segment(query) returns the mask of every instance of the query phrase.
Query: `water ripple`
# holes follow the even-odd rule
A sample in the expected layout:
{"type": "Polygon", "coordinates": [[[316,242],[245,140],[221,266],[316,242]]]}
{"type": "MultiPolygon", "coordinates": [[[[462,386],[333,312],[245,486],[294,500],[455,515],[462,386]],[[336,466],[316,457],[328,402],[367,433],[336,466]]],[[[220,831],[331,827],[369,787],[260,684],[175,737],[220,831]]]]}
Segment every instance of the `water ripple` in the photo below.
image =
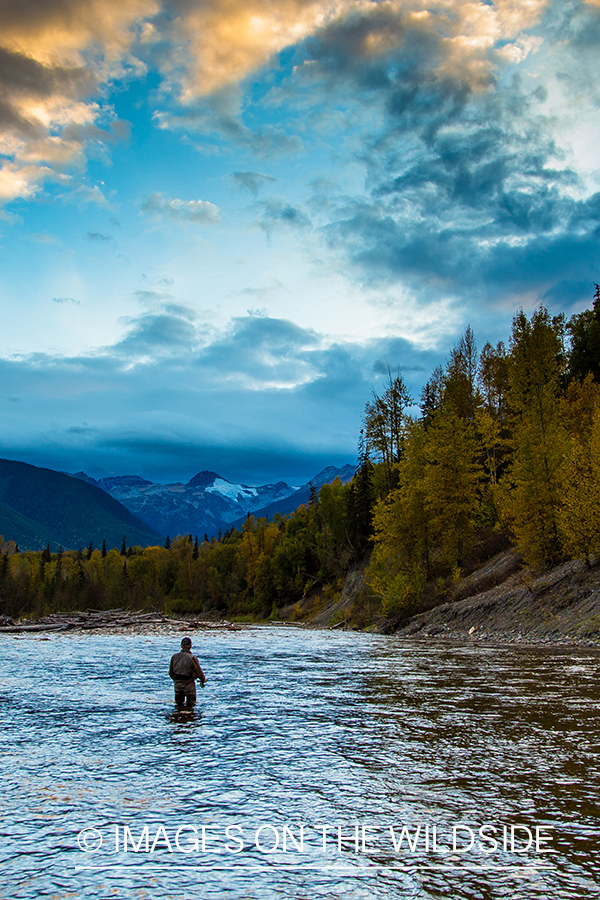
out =
{"type": "Polygon", "coordinates": [[[200,635],[193,645],[210,680],[192,717],[175,712],[166,668],[178,642],[163,636],[53,635],[48,639],[3,634],[0,724],[2,728],[0,866],[1,895],[16,900],[36,898],[229,898],[235,900],[416,898],[578,900],[599,896],[598,853],[600,811],[598,654],[589,650],[415,643],[380,636],[250,628],[241,632],[200,635]],[[484,824],[554,828],[553,856],[500,846],[489,854],[460,842],[484,824]],[[414,851],[395,848],[389,826],[423,830],[414,851]],[[137,840],[147,824],[156,848],[123,851],[123,827],[137,840]],[[88,827],[104,841],[96,852],[81,852],[77,837],[88,827]],[[425,828],[436,825],[444,853],[424,844],[425,828]],[[185,850],[185,843],[204,827],[205,850],[185,850]],[[463,827],[455,853],[449,844],[452,825],[463,827]],[[225,848],[238,845],[225,831],[244,839],[239,854],[225,848]],[[301,849],[295,844],[303,824],[307,837],[301,849]],[[322,826],[329,825],[325,853],[322,847],[322,826]],[[184,848],[172,847],[178,827],[184,848]],[[280,846],[287,824],[289,847],[280,846]],[[362,846],[362,826],[371,826],[362,846]]]}

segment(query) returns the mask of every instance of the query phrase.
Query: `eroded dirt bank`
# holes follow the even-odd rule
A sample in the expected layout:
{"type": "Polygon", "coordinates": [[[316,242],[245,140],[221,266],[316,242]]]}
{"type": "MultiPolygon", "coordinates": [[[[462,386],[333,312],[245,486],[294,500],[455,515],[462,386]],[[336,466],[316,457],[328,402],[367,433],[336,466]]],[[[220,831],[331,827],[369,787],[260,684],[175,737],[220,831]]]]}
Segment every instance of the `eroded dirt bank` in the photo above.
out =
{"type": "MultiPolygon", "coordinates": [[[[442,638],[510,643],[573,644],[600,646],[600,557],[587,564],[581,560],[571,561],[543,574],[536,574],[522,567],[522,560],[516,551],[509,550],[495,556],[459,583],[448,600],[426,611],[411,615],[404,613],[378,620],[369,630],[418,638],[442,638]]],[[[302,618],[304,623],[314,627],[357,628],[356,603],[365,603],[364,567],[350,573],[341,595],[333,602],[317,602],[302,618]]]]}
{"type": "Polygon", "coordinates": [[[519,567],[517,554],[509,552],[497,557],[458,586],[457,598],[411,618],[393,631],[406,637],[467,639],[472,640],[547,644],[561,643],[600,646],[600,560],[595,559],[590,566],[581,560],[571,561],[543,574],[535,574],[519,567]],[[498,583],[488,586],[485,579],[500,575],[504,569],[508,574],[498,583]]]}

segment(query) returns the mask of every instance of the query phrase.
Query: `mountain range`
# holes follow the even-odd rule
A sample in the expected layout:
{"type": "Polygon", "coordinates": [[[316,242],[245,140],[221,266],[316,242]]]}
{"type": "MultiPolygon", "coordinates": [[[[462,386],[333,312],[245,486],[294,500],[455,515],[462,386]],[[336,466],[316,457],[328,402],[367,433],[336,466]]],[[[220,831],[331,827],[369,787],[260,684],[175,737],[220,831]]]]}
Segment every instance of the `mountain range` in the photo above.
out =
{"type": "Polygon", "coordinates": [[[348,464],[341,468],[327,467],[306,484],[296,487],[281,481],[267,485],[253,486],[231,482],[211,470],[199,472],[185,484],[179,482],[168,484],[154,483],[136,475],[115,476],[94,480],[81,471],[72,476],[105,491],[148,526],[164,535],[190,534],[202,538],[205,533],[210,537],[234,525],[239,526],[249,513],[258,516],[272,517],[277,512],[284,514],[294,511],[300,504],[308,502],[311,483],[317,489],[339,477],[342,482],[350,481],[356,467],[348,464]]]}
{"type": "Polygon", "coordinates": [[[289,513],[309,500],[311,484],[317,489],[339,477],[344,483],[353,477],[355,466],[347,465],[341,468],[326,467],[307,484],[297,487],[282,481],[256,487],[228,481],[212,471],[199,472],[188,483],[157,484],[135,475],[117,476],[96,480],[82,472],[71,475],[17,461],[0,459],[0,533],[6,541],[14,540],[22,550],[39,550],[48,545],[52,551],[88,546],[90,541],[96,549],[105,541],[108,548],[120,547],[124,537],[127,545],[147,546],[164,543],[166,535],[188,534],[211,537],[233,525],[240,527],[248,513],[271,518],[275,513],[289,513]]]}

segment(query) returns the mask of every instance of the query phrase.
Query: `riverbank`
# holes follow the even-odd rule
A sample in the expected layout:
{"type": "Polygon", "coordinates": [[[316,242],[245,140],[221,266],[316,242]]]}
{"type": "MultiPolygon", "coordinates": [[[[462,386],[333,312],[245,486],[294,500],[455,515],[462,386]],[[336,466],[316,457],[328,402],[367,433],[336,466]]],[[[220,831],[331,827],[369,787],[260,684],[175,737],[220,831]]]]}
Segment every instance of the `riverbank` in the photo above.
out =
{"type": "Polygon", "coordinates": [[[240,630],[238,626],[226,620],[205,620],[194,618],[183,619],[166,616],[154,611],[146,613],[120,609],[65,613],[55,613],[33,620],[26,619],[14,620],[8,617],[0,617],[0,633],[73,632],[100,631],[111,634],[166,633],[206,630],[240,630]]]}
{"type": "Polygon", "coordinates": [[[543,573],[536,573],[523,566],[521,557],[513,548],[496,555],[471,574],[459,581],[445,600],[430,601],[430,607],[412,612],[403,609],[394,615],[371,617],[363,567],[350,572],[341,593],[333,599],[313,597],[287,612],[301,615],[301,621],[310,627],[349,630],[366,630],[410,638],[552,645],[600,646],[600,558],[593,559],[587,564],[581,560],[570,561],[543,573]]]}
{"type": "MultiPolygon", "coordinates": [[[[600,646],[600,566],[597,558],[591,566],[580,560],[570,561],[542,574],[519,568],[497,584],[413,616],[399,628],[391,628],[395,633],[405,637],[440,638],[509,643],[562,644],[585,646],[600,646]]],[[[467,589],[466,585],[459,585],[457,592],[467,589]]],[[[477,579],[472,577],[473,586],[477,584],[477,579]]],[[[506,562],[509,555],[502,554],[506,562]]]]}
{"type": "Polygon", "coordinates": [[[73,632],[101,631],[111,634],[167,634],[216,630],[239,630],[244,624],[294,626],[326,630],[364,630],[422,640],[443,639],[511,644],[563,645],[600,647],[600,558],[594,558],[587,564],[581,560],[570,561],[540,575],[522,567],[521,558],[513,549],[495,556],[456,585],[449,599],[428,609],[411,614],[406,611],[387,617],[372,615],[368,605],[364,567],[358,567],[348,574],[342,591],[332,597],[316,591],[303,601],[280,609],[281,619],[240,623],[189,616],[172,617],[156,612],[136,612],[124,609],[49,614],[38,619],[14,620],[0,616],[0,633],[73,632]]]}

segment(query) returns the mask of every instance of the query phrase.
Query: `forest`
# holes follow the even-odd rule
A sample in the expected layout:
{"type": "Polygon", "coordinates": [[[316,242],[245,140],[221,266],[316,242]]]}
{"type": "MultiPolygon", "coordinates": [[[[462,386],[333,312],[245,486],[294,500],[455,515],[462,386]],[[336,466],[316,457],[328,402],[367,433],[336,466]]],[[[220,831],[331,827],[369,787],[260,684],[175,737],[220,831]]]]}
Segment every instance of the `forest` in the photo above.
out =
{"type": "Polygon", "coordinates": [[[600,292],[597,284],[592,307],[569,318],[553,316],[542,305],[529,317],[521,310],[515,315],[507,344],[486,345],[478,352],[474,333],[468,326],[443,365],[433,370],[418,399],[410,396],[400,368],[389,368],[385,386],[366,403],[359,443],[359,463],[353,480],[345,485],[338,481],[313,491],[309,503],[288,516],[275,516],[272,521],[249,516],[240,530],[233,528],[212,541],[184,534],[155,547],[86,548],[76,550],[20,552],[12,541],[0,538],[0,614],[35,617],[57,611],[118,608],[156,609],[169,614],[198,614],[257,621],[288,616],[302,618],[314,603],[338,598],[350,570],[367,568],[364,584],[349,615],[356,628],[445,599],[462,577],[499,551],[515,545],[527,565],[540,570],[574,557],[589,560],[600,551],[600,292]]]}

